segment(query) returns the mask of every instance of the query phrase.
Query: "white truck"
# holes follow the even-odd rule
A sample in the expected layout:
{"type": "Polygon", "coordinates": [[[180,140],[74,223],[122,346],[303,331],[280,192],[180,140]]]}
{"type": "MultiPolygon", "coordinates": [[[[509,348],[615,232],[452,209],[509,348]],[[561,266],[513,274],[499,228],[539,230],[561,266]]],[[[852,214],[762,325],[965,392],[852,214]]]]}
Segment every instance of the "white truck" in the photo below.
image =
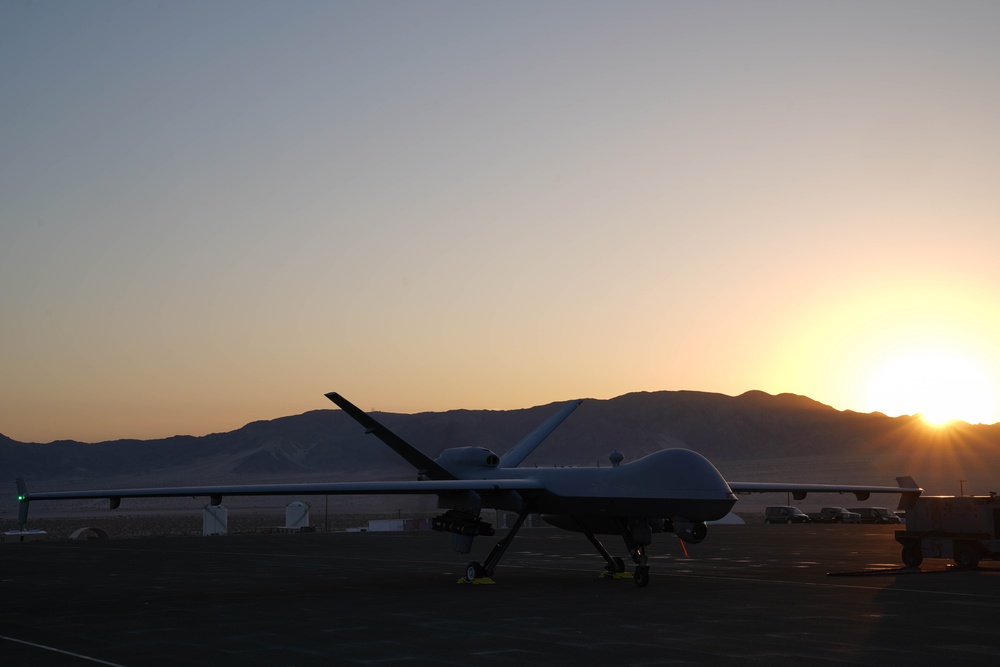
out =
{"type": "Polygon", "coordinates": [[[895,538],[902,546],[902,561],[908,567],[918,567],[925,558],[951,558],[961,567],[974,568],[983,559],[1000,560],[1000,499],[994,491],[987,496],[929,497],[921,496],[913,507],[906,512],[906,530],[896,531],[895,538]]]}

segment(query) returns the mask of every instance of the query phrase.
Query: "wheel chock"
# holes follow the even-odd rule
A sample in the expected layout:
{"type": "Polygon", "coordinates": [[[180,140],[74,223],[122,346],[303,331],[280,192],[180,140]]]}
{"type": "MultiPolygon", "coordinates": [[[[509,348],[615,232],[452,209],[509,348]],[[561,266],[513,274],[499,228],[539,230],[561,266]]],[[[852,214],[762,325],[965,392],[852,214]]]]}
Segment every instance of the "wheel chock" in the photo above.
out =
{"type": "Polygon", "coordinates": [[[497,583],[491,578],[489,577],[482,577],[474,579],[470,581],[464,577],[457,580],[458,584],[485,585],[489,585],[497,583]]]}
{"type": "Polygon", "coordinates": [[[632,579],[633,575],[627,572],[620,572],[610,573],[606,571],[602,571],[599,576],[604,579],[632,579]]]}

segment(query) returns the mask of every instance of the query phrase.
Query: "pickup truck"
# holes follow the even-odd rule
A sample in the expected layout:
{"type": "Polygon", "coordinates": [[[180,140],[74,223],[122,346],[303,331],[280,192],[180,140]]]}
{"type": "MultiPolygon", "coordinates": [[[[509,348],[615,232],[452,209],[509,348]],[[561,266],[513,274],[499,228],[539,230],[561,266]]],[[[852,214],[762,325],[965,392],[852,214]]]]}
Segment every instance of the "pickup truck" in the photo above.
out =
{"type": "Polygon", "coordinates": [[[844,508],[840,507],[823,507],[820,512],[812,513],[807,513],[813,523],[861,523],[862,519],[861,515],[855,512],[851,512],[844,508]]]}

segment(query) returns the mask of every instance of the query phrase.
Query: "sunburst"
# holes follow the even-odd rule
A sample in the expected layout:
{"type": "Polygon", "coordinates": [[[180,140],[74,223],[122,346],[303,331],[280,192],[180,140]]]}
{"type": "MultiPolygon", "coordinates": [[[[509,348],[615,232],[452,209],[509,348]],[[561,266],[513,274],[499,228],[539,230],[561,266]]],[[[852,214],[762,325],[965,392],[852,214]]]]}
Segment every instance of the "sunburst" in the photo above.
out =
{"type": "Polygon", "coordinates": [[[868,387],[868,404],[872,409],[894,416],[905,414],[920,414],[928,424],[942,426],[957,420],[973,423],[988,423],[993,422],[997,407],[997,393],[994,381],[982,367],[963,354],[933,349],[911,349],[887,359],[873,370],[868,387]]]}

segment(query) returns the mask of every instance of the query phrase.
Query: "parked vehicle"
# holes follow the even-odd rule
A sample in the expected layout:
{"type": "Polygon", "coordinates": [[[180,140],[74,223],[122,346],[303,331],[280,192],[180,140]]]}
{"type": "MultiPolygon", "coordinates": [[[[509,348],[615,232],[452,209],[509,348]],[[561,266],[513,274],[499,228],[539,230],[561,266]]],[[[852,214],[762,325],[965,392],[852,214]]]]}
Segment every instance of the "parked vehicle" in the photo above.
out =
{"type": "Polygon", "coordinates": [[[765,509],[765,524],[784,523],[782,524],[801,523],[809,523],[810,519],[807,515],[797,508],[792,506],[772,506],[765,509]]]}
{"type": "Polygon", "coordinates": [[[841,507],[823,507],[820,512],[807,514],[813,522],[820,523],[861,523],[862,519],[860,514],[853,512],[841,507]]]}
{"type": "Polygon", "coordinates": [[[858,513],[861,517],[861,523],[880,524],[900,524],[902,519],[887,507],[861,507],[859,508],[848,508],[850,512],[858,513]]]}
{"type": "Polygon", "coordinates": [[[960,567],[975,568],[982,559],[1000,560],[1000,498],[994,492],[987,496],[935,497],[920,497],[912,509],[907,510],[906,521],[906,530],[895,531],[895,538],[902,546],[902,561],[908,567],[918,567],[925,558],[952,558],[960,567]]]}

